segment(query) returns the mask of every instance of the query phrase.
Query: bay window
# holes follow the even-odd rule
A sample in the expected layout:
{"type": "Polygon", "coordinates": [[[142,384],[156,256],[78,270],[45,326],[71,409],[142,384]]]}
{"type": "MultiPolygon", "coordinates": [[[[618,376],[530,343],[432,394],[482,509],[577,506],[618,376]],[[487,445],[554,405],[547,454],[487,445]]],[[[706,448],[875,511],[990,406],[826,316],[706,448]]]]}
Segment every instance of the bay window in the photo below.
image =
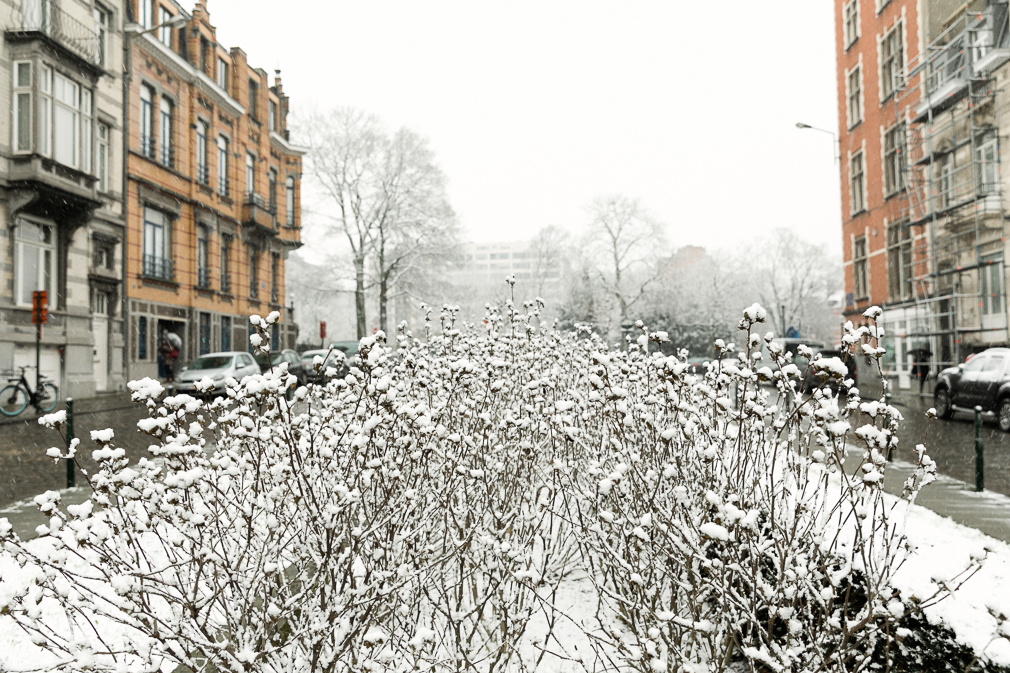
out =
{"type": "Polygon", "coordinates": [[[13,140],[14,152],[27,152],[32,150],[32,66],[31,62],[15,62],[14,69],[13,140]]]}
{"type": "Polygon", "coordinates": [[[92,116],[93,112],[92,107],[92,93],[88,90],[84,88],[81,92],[81,169],[90,174],[93,172],[92,167],[92,116]]]}
{"type": "Polygon", "coordinates": [[[80,162],[79,143],[79,136],[81,101],[80,87],[74,82],[58,73],[54,73],[54,152],[56,161],[71,167],[78,167],[80,162]]]}
{"type": "Polygon", "coordinates": [[[287,226],[291,227],[295,226],[295,181],[293,176],[288,176],[286,180],[286,220],[287,226]]]}
{"type": "Polygon", "coordinates": [[[40,80],[39,84],[40,96],[40,111],[39,116],[40,120],[39,149],[40,153],[47,157],[51,155],[52,117],[52,90],[53,72],[49,66],[43,65],[40,69],[40,80]]]}
{"type": "Polygon", "coordinates": [[[98,181],[98,189],[103,192],[108,191],[109,165],[109,128],[106,124],[99,123],[97,129],[97,163],[96,170],[98,181]]]}
{"type": "Polygon", "coordinates": [[[33,291],[46,290],[51,298],[55,298],[56,258],[55,232],[53,226],[37,224],[23,220],[19,220],[15,229],[16,259],[15,297],[18,304],[32,306],[33,291]]]}

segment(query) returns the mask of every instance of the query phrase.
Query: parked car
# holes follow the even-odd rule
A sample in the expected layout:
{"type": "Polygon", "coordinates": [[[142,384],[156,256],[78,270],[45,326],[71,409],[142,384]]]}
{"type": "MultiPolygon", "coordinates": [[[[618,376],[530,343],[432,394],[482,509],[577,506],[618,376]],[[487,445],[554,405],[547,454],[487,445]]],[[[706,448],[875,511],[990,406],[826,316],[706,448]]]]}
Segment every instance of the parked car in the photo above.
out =
{"type": "MultiPolygon", "coordinates": [[[[826,344],[824,342],[812,339],[802,338],[780,338],[772,339],[773,342],[782,346],[785,352],[792,354],[792,362],[802,370],[806,368],[807,360],[798,354],[798,350],[800,346],[808,346],[812,351],[816,352],[826,348],[826,344]]],[[[763,356],[760,366],[769,366],[774,372],[778,367],[770,357],[766,345],[762,343],[761,349],[763,356]]]]}
{"type": "Polygon", "coordinates": [[[308,368],[304,364],[297,352],[291,349],[286,349],[282,350],[270,352],[269,354],[259,354],[254,357],[262,373],[270,370],[272,366],[276,366],[283,362],[288,362],[288,372],[298,378],[299,385],[304,385],[314,373],[308,368]]]}
{"type": "Polygon", "coordinates": [[[303,364],[306,369],[310,381],[316,379],[317,375],[314,366],[314,359],[317,355],[325,360],[319,374],[320,382],[326,379],[325,373],[328,368],[332,367],[336,369],[338,377],[346,375],[346,359],[342,351],[335,349],[318,349],[306,351],[301,354],[303,364]]]}
{"type": "MultiPolygon", "coordinates": [[[[856,359],[847,351],[836,349],[820,349],[816,350],[814,357],[818,355],[823,358],[839,358],[848,370],[848,377],[854,381],[853,385],[858,385],[858,369],[856,359]]],[[[807,364],[804,359],[806,370],[803,386],[803,393],[809,393],[823,384],[821,380],[807,364]]],[[[838,382],[834,379],[829,379],[823,383],[834,395],[838,395],[838,382]]]]}
{"type": "Polygon", "coordinates": [[[950,418],[958,407],[969,411],[978,405],[986,412],[995,412],[1000,429],[1010,433],[1010,348],[991,348],[977,354],[967,362],[944,370],[938,376],[934,390],[934,407],[938,416],[945,419],[950,418]]]}
{"type": "Polygon", "coordinates": [[[175,382],[169,385],[169,390],[175,393],[197,393],[196,383],[206,377],[210,377],[215,384],[215,388],[212,394],[222,394],[225,389],[225,381],[229,376],[239,381],[247,376],[260,373],[260,368],[249,353],[238,351],[230,351],[207,354],[199,357],[181,370],[176,376],[175,382]]]}
{"type": "Polygon", "coordinates": [[[343,353],[345,358],[345,365],[340,376],[345,376],[351,367],[360,365],[360,361],[358,355],[359,341],[343,341],[331,343],[330,347],[343,353]]]}

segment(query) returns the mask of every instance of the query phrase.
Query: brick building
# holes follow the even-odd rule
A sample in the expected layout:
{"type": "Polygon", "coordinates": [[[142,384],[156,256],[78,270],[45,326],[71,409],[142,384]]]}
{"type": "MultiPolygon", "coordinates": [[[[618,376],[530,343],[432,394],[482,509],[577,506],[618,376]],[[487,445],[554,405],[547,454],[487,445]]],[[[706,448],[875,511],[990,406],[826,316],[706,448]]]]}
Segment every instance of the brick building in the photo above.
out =
{"type": "Polygon", "coordinates": [[[907,386],[917,350],[928,351],[934,368],[962,361],[967,353],[1007,342],[1004,223],[1000,161],[999,120],[1008,100],[997,84],[1007,76],[1007,0],[978,0],[967,5],[949,0],[836,0],[837,77],[845,282],[845,315],[855,321],[870,304],[883,306],[888,352],[886,368],[901,386],[907,386]]]}
{"type": "Polygon", "coordinates": [[[0,371],[36,363],[36,331],[30,320],[33,291],[48,291],[49,321],[42,331],[40,370],[60,387],[61,396],[85,397],[101,391],[121,389],[125,386],[122,284],[122,253],[126,224],[122,207],[123,23],[126,12],[122,0],[59,3],[52,0],[0,0],[0,14],[4,21],[0,77],[0,108],[11,111],[0,118],[0,282],[0,371]]]}
{"type": "Polygon", "coordinates": [[[177,333],[184,341],[181,358],[184,362],[209,351],[248,349],[248,315],[280,311],[283,317],[274,334],[274,348],[294,347],[297,327],[285,306],[284,270],[287,253],[300,245],[300,209],[301,149],[290,142],[287,127],[288,103],[278,73],[271,87],[267,73],[250,65],[243,50],[219,46],[205,2],[197,2],[191,15],[172,0],[129,0],[136,24],[129,47],[127,220],[129,229],[126,270],[130,338],[129,357],[131,378],[157,375],[158,336],[165,330],[177,333]]]}

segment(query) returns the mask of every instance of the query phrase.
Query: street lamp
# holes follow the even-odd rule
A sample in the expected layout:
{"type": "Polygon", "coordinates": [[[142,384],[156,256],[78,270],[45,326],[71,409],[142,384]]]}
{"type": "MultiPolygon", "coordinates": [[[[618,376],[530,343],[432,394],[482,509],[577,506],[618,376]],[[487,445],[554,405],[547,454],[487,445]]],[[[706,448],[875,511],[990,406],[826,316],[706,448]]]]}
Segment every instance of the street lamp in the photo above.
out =
{"type": "Polygon", "coordinates": [[[835,161],[836,163],[840,161],[840,148],[837,136],[834,132],[824,129],[806,124],[798,121],[795,125],[798,129],[809,129],[825,133],[831,135],[834,141],[833,145],[835,154],[835,161]]]}
{"type": "Polygon", "coordinates": [[[168,27],[172,28],[186,24],[189,20],[181,13],[172,17],[163,23],[147,29],[141,29],[140,25],[135,23],[127,24],[124,28],[124,32],[136,36],[154,32],[162,28],[168,27]]]}

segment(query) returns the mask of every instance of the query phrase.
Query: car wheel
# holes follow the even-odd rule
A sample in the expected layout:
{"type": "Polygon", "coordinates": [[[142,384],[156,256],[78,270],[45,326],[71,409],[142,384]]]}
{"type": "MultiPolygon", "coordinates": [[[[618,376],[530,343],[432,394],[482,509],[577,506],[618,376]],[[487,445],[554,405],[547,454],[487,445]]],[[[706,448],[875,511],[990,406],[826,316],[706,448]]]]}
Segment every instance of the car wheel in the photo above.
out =
{"type": "Polygon", "coordinates": [[[1006,398],[1001,400],[998,407],[998,423],[1001,430],[1005,432],[1010,432],[1010,398],[1006,398]]]}
{"type": "Polygon", "coordinates": [[[934,406],[938,417],[945,420],[950,418],[953,414],[953,407],[949,393],[946,389],[940,389],[935,392],[934,397],[934,406]]]}

